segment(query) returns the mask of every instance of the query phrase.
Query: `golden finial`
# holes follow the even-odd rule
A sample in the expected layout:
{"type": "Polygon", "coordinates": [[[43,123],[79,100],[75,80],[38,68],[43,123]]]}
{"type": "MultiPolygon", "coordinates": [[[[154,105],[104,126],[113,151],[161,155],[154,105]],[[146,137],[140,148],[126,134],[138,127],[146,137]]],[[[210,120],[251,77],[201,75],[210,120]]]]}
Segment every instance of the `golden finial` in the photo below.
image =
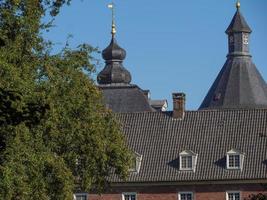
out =
{"type": "Polygon", "coordinates": [[[239,9],[241,5],[240,0],[238,0],[236,4],[236,8],[239,9]]]}
{"type": "Polygon", "coordinates": [[[114,37],[116,33],[115,18],[114,12],[114,8],[115,6],[113,2],[109,4],[108,5],[108,9],[109,7],[112,11],[112,27],[111,31],[112,37],[114,37]]]}

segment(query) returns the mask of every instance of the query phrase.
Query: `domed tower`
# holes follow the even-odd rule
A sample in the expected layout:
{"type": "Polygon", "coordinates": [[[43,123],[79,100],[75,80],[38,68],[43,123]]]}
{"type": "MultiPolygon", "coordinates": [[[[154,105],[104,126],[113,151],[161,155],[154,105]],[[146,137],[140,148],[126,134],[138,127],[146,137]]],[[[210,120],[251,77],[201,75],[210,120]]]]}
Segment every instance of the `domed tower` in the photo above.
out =
{"type": "Polygon", "coordinates": [[[123,66],[123,61],[126,56],[126,51],[119,46],[115,38],[116,30],[114,19],[114,5],[110,4],[109,6],[112,10],[112,30],[111,32],[112,36],[111,41],[107,48],[102,51],[102,56],[105,61],[105,66],[103,70],[98,74],[97,79],[99,86],[103,93],[104,98],[104,102],[108,108],[109,108],[114,112],[132,112],[155,111],[150,105],[149,100],[142,89],[140,89],[137,85],[131,84],[131,75],[129,71],[123,66]]]}
{"type": "Polygon", "coordinates": [[[229,52],[227,56],[227,60],[205,98],[200,107],[200,109],[244,109],[267,108],[267,85],[253,62],[249,50],[249,38],[252,31],[248,25],[240,10],[240,2],[238,1],[236,5],[237,10],[226,32],[228,36],[228,40],[229,52]]]}
{"type": "Polygon", "coordinates": [[[105,61],[106,65],[104,69],[98,74],[97,79],[98,83],[106,85],[107,84],[129,84],[131,81],[131,76],[130,72],[123,67],[123,60],[125,59],[126,55],[126,51],[117,44],[115,37],[115,32],[112,32],[112,37],[111,41],[109,45],[106,49],[103,50],[102,55],[102,56],[105,61]]]}

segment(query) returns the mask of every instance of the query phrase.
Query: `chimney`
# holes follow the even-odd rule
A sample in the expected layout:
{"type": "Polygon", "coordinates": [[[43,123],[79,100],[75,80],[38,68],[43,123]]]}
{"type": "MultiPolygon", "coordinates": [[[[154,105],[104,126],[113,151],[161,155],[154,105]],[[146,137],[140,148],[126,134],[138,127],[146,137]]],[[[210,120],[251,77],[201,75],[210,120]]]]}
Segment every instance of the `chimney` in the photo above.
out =
{"type": "Polygon", "coordinates": [[[183,93],[174,93],[172,94],[173,100],[173,118],[176,119],[182,119],[184,118],[185,110],[185,96],[187,96],[183,93]]]}

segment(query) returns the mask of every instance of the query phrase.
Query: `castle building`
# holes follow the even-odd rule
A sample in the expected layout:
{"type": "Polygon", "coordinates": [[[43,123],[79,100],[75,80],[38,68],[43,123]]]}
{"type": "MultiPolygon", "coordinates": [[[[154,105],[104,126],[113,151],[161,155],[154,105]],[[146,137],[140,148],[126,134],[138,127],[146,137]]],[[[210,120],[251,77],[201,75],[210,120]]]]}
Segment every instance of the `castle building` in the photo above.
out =
{"type": "Polygon", "coordinates": [[[103,52],[103,57],[106,62],[105,68],[99,73],[98,78],[99,88],[103,91],[105,104],[115,112],[118,119],[121,123],[129,147],[135,154],[135,164],[127,180],[121,180],[115,175],[111,175],[110,179],[112,188],[101,195],[88,193],[80,198],[92,200],[212,200],[237,200],[246,199],[252,194],[267,193],[267,85],[252,61],[252,57],[249,52],[249,37],[252,32],[240,10],[240,3],[237,3],[237,10],[226,32],[228,36],[229,49],[227,60],[207,94],[199,109],[195,111],[185,111],[185,93],[173,93],[173,111],[162,111],[166,102],[160,101],[156,110],[155,101],[153,107],[148,97],[147,92],[132,84],[130,72],[123,67],[122,62],[127,52],[116,43],[114,32],[110,44],[103,52]]]}

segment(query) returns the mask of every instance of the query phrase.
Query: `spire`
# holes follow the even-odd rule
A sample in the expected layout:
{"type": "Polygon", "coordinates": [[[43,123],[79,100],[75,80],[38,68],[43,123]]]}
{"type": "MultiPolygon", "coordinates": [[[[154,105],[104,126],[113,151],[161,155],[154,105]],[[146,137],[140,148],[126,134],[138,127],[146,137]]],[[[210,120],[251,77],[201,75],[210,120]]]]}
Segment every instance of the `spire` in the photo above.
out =
{"type": "Polygon", "coordinates": [[[236,6],[237,10],[229,26],[226,31],[227,34],[230,34],[236,32],[240,32],[251,33],[252,31],[248,25],[245,19],[242,15],[240,11],[240,7],[241,7],[240,1],[237,1],[236,6]]]}
{"type": "Polygon", "coordinates": [[[235,56],[241,55],[246,56],[250,56],[249,51],[249,35],[250,35],[252,31],[240,11],[240,5],[241,7],[240,1],[237,1],[236,6],[237,10],[229,26],[226,31],[227,36],[228,34],[229,48],[229,52],[228,56],[235,56]]]}
{"type": "Polygon", "coordinates": [[[116,29],[115,22],[114,7],[114,3],[112,3],[107,6],[112,10],[112,25],[111,32],[112,36],[111,41],[108,47],[102,51],[102,56],[105,61],[106,64],[104,69],[98,74],[97,79],[98,83],[101,84],[129,84],[131,81],[131,76],[130,72],[126,70],[123,66],[123,60],[125,59],[126,55],[126,51],[118,45],[116,39],[115,40],[116,29]]]}
{"type": "Polygon", "coordinates": [[[236,4],[236,8],[239,9],[241,6],[240,0],[238,0],[236,4]]]}
{"type": "Polygon", "coordinates": [[[237,10],[226,32],[228,36],[229,52],[227,56],[227,60],[202,103],[199,109],[244,109],[267,108],[267,88],[264,80],[252,60],[249,50],[249,36],[252,31],[240,11],[240,4],[239,0],[236,4],[237,10]]]}
{"type": "Polygon", "coordinates": [[[115,5],[112,1],[112,3],[108,4],[108,8],[110,8],[112,12],[112,25],[111,30],[112,38],[114,38],[116,33],[115,17],[115,5]]]}

